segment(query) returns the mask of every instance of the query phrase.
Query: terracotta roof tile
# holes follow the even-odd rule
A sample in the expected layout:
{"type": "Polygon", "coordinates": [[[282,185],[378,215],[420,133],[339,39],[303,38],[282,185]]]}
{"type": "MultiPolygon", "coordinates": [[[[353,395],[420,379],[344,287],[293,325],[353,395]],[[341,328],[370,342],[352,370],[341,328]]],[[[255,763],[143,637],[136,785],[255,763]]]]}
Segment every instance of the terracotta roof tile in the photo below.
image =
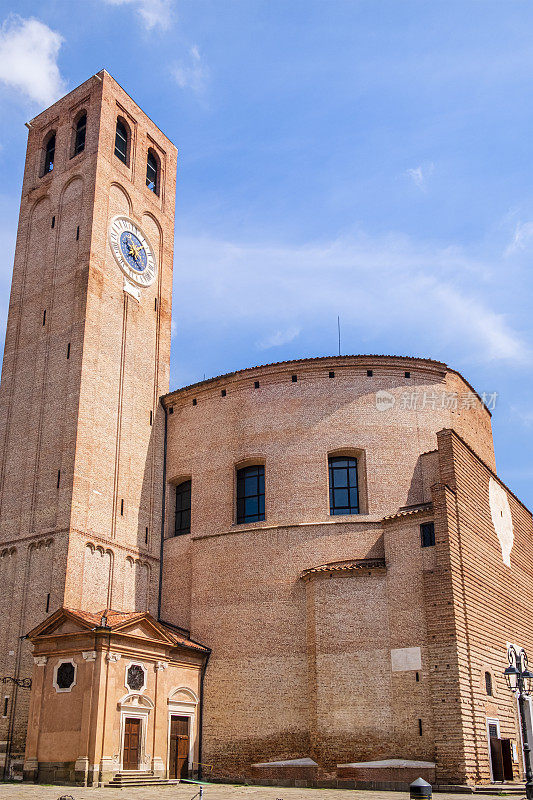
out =
{"type": "Polygon", "coordinates": [[[333,562],[307,569],[300,574],[300,578],[305,578],[313,574],[320,573],[326,573],[344,571],[350,572],[371,569],[386,569],[386,564],[385,559],[377,558],[375,559],[360,559],[349,561],[333,562]]]}
{"type": "Polygon", "coordinates": [[[112,630],[117,629],[125,623],[137,620],[146,619],[164,632],[167,637],[171,639],[176,646],[180,646],[206,653],[210,650],[196,641],[190,639],[185,635],[158,621],[147,612],[128,612],[118,611],[111,609],[105,609],[95,612],[89,612],[65,607],[64,610],[73,616],[95,627],[106,627],[112,630]]]}

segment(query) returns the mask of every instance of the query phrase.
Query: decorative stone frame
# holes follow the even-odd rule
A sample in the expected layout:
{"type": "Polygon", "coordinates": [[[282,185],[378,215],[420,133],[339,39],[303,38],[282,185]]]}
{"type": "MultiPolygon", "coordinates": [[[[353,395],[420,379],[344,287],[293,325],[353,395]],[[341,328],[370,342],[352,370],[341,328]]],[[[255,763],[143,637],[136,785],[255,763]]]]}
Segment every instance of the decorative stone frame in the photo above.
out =
{"type": "Polygon", "coordinates": [[[77,682],[77,664],[73,658],[63,658],[58,660],[58,661],[54,668],[53,677],[53,685],[55,689],[56,693],[62,693],[71,692],[77,682]],[[57,680],[57,676],[59,668],[63,664],[72,664],[74,668],[74,678],[72,684],[66,688],[62,688],[58,686],[57,680]]]}
{"type": "Polygon", "coordinates": [[[493,781],[493,771],[491,753],[490,742],[489,725],[494,724],[497,728],[498,737],[500,737],[500,722],[499,718],[487,716],[485,721],[486,727],[486,732],[488,752],[488,758],[491,781],[493,781]]]}
{"type": "Polygon", "coordinates": [[[136,661],[130,661],[125,665],[124,680],[124,685],[128,692],[132,694],[141,694],[146,691],[147,685],[147,675],[148,671],[142,662],[136,661]],[[129,686],[128,681],[128,672],[131,666],[137,666],[141,668],[143,672],[144,678],[144,685],[140,688],[133,688],[129,686]]]}
{"type": "Polygon", "coordinates": [[[148,725],[150,712],[154,710],[154,704],[150,698],[137,692],[130,692],[118,701],[118,708],[120,711],[120,751],[117,766],[121,771],[123,768],[125,724],[127,718],[132,718],[139,719],[141,724],[139,751],[139,769],[145,771],[150,770],[150,756],[147,752],[147,741],[148,725]]]}

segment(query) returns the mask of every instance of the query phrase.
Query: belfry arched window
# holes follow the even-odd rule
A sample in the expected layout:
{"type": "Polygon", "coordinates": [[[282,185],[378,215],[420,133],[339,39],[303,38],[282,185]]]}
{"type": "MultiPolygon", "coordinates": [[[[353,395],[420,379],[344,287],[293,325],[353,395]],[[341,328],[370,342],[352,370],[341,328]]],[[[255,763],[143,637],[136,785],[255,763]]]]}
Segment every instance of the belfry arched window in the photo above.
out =
{"type": "Polygon", "coordinates": [[[128,164],[128,156],[129,134],[127,126],[121,119],[117,119],[116,127],[115,144],[114,152],[115,156],[121,160],[124,164],[128,164]]]}
{"type": "Polygon", "coordinates": [[[87,115],[84,112],[79,118],[76,124],[75,129],[74,145],[73,152],[73,156],[77,155],[83,151],[85,147],[87,115]]]}
{"type": "Polygon", "coordinates": [[[43,171],[43,175],[44,175],[52,171],[54,167],[55,153],[56,139],[56,135],[53,131],[48,137],[45,144],[44,165],[43,171]]]}
{"type": "Polygon", "coordinates": [[[147,160],[146,184],[149,189],[157,195],[159,195],[159,185],[160,181],[159,168],[159,161],[155,153],[152,149],[148,149],[147,160]]]}

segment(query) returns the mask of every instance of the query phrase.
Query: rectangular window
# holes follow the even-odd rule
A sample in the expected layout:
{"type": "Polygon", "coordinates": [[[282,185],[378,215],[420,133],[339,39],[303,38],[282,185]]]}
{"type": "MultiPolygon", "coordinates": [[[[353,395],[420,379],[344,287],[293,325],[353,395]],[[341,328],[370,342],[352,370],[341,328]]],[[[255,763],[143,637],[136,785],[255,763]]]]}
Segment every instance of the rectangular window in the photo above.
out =
{"type": "Polygon", "coordinates": [[[4,699],[3,713],[3,717],[7,717],[8,716],[9,698],[8,696],[5,696],[4,699]]]}
{"type": "Polygon", "coordinates": [[[352,457],[342,457],[331,457],[328,459],[329,467],[329,485],[330,515],[339,515],[358,514],[359,510],[357,468],[357,459],[352,457]]]}
{"type": "Polygon", "coordinates": [[[262,465],[254,465],[237,470],[237,524],[247,523],[265,520],[265,467],[262,465]]]}
{"type": "Polygon", "coordinates": [[[176,503],[175,526],[175,535],[180,535],[189,534],[191,529],[191,490],[192,482],[189,480],[183,482],[176,487],[176,503]]]}
{"type": "Polygon", "coordinates": [[[435,545],[435,535],[434,524],[435,523],[431,522],[420,524],[421,547],[429,547],[435,545]]]}

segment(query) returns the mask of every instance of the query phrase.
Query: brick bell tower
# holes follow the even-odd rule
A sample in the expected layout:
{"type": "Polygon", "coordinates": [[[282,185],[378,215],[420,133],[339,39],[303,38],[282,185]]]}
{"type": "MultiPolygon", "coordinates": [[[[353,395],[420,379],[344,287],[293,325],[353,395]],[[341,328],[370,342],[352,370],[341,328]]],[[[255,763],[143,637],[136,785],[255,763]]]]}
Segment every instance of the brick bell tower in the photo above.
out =
{"type": "MultiPolygon", "coordinates": [[[[60,606],[93,612],[104,609],[157,611],[163,468],[164,421],[158,398],[168,391],[175,190],[177,149],[106,71],[102,70],[30,122],[0,393],[0,582],[3,593],[3,612],[0,624],[0,677],[29,678],[33,665],[29,644],[21,637],[60,606]]],[[[0,728],[0,757],[16,772],[22,764],[30,692],[10,683],[2,684],[0,728]]]]}

